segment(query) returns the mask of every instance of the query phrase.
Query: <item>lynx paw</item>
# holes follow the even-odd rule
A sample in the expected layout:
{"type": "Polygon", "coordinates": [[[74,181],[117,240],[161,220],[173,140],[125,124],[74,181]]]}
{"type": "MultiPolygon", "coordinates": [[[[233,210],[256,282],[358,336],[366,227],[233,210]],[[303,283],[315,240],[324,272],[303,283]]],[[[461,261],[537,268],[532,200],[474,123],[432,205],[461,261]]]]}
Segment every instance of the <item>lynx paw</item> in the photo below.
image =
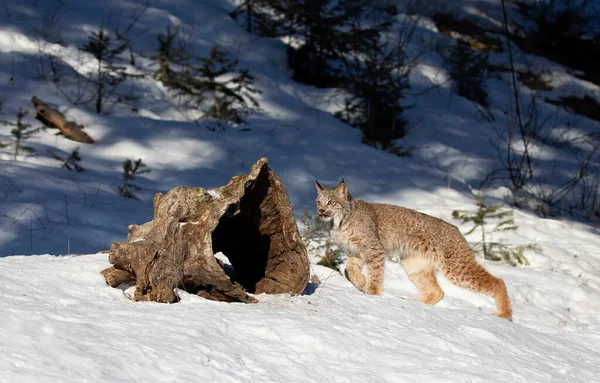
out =
{"type": "Polygon", "coordinates": [[[372,287],[374,286],[369,286],[371,287],[367,287],[365,291],[365,294],[370,295],[381,295],[383,291],[383,288],[378,286],[372,287]]]}
{"type": "Polygon", "coordinates": [[[407,298],[407,299],[416,301],[424,303],[430,305],[434,305],[436,304],[443,299],[444,295],[443,291],[439,290],[439,291],[432,292],[425,295],[422,295],[417,297],[407,298]]]}
{"type": "Polygon", "coordinates": [[[497,317],[511,321],[512,321],[512,312],[503,313],[495,312],[491,315],[497,316],[497,317]]]}

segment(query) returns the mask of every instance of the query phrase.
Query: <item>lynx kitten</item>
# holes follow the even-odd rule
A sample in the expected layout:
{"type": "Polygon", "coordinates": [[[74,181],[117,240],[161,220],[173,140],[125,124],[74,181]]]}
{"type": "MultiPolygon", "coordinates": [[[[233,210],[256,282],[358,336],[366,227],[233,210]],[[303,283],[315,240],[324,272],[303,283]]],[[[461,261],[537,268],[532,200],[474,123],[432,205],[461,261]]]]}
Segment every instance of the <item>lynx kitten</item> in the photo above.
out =
{"type": "Polygon", "coordinates": [[[433,306],[443,298],[444,293],[437,282],[435,272],[439,269],[453,284],[493,297],[497,307],[496,316],[509,320],[513,314],[504,281],[493,276],[476,261],[475,255],[464,238],[456,227],[440,219],[403,207],[386,204],[376,204],[352,199],[347,186],[343,181],[334,188],[324,187],[316,181],[318,196],[316,202],[319,217],[326,221],[334,221],[331,233],[333,240],[349,254],[345,273],[350,282],[364,293],[378,295],[383,291],[384,266],[386,253],[396,252],[400,254],[402,263],[409,278],[417,288],[421,295],[413,299],[433,306]],[[362,266],[366,266],[367,278],[362,273],[362,266]]]}

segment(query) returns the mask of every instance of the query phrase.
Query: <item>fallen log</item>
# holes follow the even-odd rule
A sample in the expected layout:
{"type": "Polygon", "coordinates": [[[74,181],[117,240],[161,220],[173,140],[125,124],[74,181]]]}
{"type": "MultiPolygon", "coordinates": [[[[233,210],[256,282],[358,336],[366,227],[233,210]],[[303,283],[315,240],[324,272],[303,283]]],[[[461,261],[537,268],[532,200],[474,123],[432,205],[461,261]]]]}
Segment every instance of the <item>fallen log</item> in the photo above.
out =
{"type": "Polygon", "coordinates": [[[118,269],[114,267],[109,267],[101,272],[105,278],[108,285],[112,287],[116,287],[125,282],[135,281],[135,275],[127,271],[118,269]]]}
{"type": "Polygon", "coordinates": [[[154,215],[152,221],[139,225],[129,225],[127,242],[115,242],[111,245],[109,260],[113,266],[102,272],[111,287],[135,278],[136,285],[133,300],[138,301],[153,301],[171,303],[178,301],[177,288],[213,300],[236,302],[255,302],[254,298],[246,293],[261,294],[299,294],[305,289],[309,278],[309,262],[305,246],[300,237],[286,189],[277,175],[268,167],[266,158],[261,158],[252,167],[249,173],[235,176],[224,186],[211,190],[195,187],[178,186],[165,194],[157,193],[154,198],[154,215]],[[229,259],[231,266],[224,264],[214,257],[220,251],[229,259]]]}
{"type": "Polygon", "coordinates": [[[83,126],[71,121],[67,121],[65,116],[59,111],[50,107],[34,95],[31,100],[37,112],[36,118],[49,128],[58,129],[62,135],[71,140],[84,143],[96,143],[93,139],[83,131],[83,126]]]}

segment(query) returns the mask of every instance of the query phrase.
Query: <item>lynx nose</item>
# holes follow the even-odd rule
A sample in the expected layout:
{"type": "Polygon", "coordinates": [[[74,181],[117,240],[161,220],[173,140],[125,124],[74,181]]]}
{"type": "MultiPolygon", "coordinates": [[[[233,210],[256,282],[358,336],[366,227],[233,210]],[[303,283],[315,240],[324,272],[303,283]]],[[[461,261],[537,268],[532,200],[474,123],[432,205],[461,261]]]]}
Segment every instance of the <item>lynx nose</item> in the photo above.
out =
{"type": "Polygon", "coordinates": [[[324,212],[325,214],[325,209],[321,208],[319,208],[318,211],[318,213],[322,215],[324,212]]]}

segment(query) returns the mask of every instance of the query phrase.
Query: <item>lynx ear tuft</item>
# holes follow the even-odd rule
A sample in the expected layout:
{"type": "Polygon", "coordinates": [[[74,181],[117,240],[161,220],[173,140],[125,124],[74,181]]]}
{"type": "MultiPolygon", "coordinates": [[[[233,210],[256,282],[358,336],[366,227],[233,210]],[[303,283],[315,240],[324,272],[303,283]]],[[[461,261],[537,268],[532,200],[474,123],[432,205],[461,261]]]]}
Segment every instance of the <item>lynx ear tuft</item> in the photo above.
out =
{"type": "Polygon", "coordinates": [[[342,180],[339,184],[338,184],[334,190],[337,194],[345,198],[345,199],[349,199],[349,192],[347,184],[345,183],[343,179],[342,180]]]}
{"type": "Polygon", "coordinates": [[[321,192],[323,190],[323,186],[319,184],[318,180],[316,178],[315,183],[315,185],[318,192],[321,192]]]}

